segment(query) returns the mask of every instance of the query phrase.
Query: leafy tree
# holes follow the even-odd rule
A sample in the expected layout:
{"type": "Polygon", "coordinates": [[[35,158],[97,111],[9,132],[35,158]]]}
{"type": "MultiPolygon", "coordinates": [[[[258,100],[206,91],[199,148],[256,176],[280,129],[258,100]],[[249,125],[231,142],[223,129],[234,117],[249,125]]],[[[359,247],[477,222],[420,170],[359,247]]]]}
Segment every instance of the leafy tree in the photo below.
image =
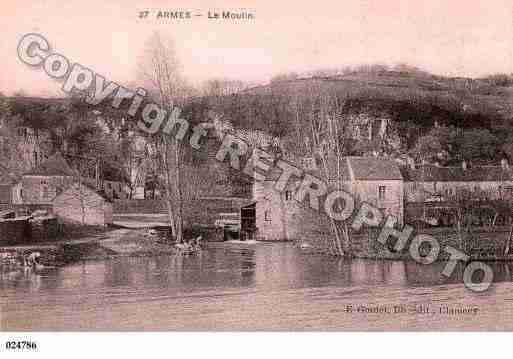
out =
{"type": "Polygon", "coordinates": [[[443,148],[438,138],[432,135],[427,135],[419,138],[415,146],[412,151],[412,154],[418,159],[423,160],[432,161],[438,158],[439,153],[441,153],[443,148]]]}
{"type": "Polygon", "coordinates": [[[475,129],[470,129],[464,130],[462,134],[456,138],[457,153],[458,153],[461,159],[474,161],[477,162],[487,162],[496,160],[496,155],[499,148],[499,142],[496,136],[491,133],[488,129],[483,129],[477,128],[475,129]]]}

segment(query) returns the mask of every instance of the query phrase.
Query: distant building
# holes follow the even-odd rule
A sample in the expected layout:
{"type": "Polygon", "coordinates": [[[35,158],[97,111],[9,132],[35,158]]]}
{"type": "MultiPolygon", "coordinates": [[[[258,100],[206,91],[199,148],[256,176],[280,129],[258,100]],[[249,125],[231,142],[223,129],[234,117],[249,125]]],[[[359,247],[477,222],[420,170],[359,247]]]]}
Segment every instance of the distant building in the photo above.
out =
{"type": "Polygon", "coordinates": [[[13,191],[14,203],[21,204],[51,204],[54,198],[73,183],[74,174],[67,162],[59,152],[58,152],[47,159],[31,170],[23,174],[19,183],[15,186],[13,191]]]}
{"type": "Polygon", "coordinates": [[[417,165],[411,164],[401,169],[404,177],[405,197],[406,202],[443,201],[449,201],[460,194],[464,194],[472,198],[485,200],[504,199],[511,199],[513,194],[513,174],[506,160],[503,160],[500,166],[470,166],[464,161],[461,166],[444,167],[432,164],[417,165]]]}
{"type": "MultiPolygon", "coordinates": [[[[60,152],[56,152],[37,166],[22,175],[20,179],[14,184],[11,183],[12,199],[12,203],[17,204],[51,204],[56,196],[66,189],[74,182],[79,181],[86,183],[90,186],[96,186],[96,179],[89,176],[82,177],[78,175],[78,171],[73,171],[67,159],[60,152]]],[[[122,175],[122,171],[116,169],[111,166],[104,166],[102,169],[100,188],[104,191],[105,195],[111,199],[122,199],[127,197],[126,184],[129,181],[122,175]]],[[[78,162],[76,166],[81,166],[78,162]]]]}
{"type": "Polygon", "coordinates": [[[113,208],[112,201],[103,193],[95,189],[94,187],[83,183],[75,182],[61,193],[56,196],[52,201],[54,214],[67,221],[88,225],[108,225],[113,223],[113,208]]]}

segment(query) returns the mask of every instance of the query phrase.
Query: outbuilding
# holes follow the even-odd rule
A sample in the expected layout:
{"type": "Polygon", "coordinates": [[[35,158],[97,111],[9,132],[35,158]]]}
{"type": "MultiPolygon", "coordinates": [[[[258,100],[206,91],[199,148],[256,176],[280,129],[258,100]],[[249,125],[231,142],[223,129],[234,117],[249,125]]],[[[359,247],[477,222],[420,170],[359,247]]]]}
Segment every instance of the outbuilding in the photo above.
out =
{"type": "Polygon", "coordinates": [[[54,214],[66,221],[78,223],[84,225],[109,225],[113,223],[113,207],[112,202],[104,193],[85,183],[75,182],[69,187],[57,196],[53,201],[53,208],[54,214]]]}

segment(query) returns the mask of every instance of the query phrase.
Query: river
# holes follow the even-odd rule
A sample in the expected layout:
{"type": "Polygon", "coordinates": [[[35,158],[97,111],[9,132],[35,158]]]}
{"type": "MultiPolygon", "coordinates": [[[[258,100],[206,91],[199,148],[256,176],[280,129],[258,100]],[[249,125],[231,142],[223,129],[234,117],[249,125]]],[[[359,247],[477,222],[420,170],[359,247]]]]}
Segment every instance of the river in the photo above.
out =
{"type": "Polygon", "coordinates": [[[487,292],[475,293],[465,288],[462,282],[462,268],[458,267],[451,278],[440,276],[445,263],[422,265],[411,262],[372,260],[339,260],[320,255],[306,254],[289,243],[210,243],[200,256],[123,257],[100,261],[87,261],[63,267],[0,273],[0,321],[2,330],[324,330],[442,330],[513,329],[513,286],[512,282],[513,264],[493,264],[496,282],[487,292]]]}

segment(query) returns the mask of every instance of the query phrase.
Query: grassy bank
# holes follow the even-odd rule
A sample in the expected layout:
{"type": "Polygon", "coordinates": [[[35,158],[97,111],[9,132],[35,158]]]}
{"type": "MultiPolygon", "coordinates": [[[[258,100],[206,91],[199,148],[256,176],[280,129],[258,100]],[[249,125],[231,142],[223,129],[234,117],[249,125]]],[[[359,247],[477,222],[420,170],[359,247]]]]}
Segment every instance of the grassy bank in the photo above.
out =
{"type": "MultiPolygon", "coordinates": [[[[438,260],[444,261],[449,259],[450,254],[443,249],[448,246],[459,250],[469,256],[470,260],[491,261],[508,261],[513,260],[513,255],[505,255],[506,248],[509,237],[509,231],[505,228],[500,228],[496,230],[491,230],[488,228],[480,228],[469,232],[465,231],[460,235],[456,230],[448,228],[433,228],[419,231],[410,237],[409,241],[401,251],[395,251],[394,247],[396,242],[395,238],[390,237],[384,246],[377,240],[379,235],[378,231],[353,236],[352,252],[354,257],[363,258],[374,258],[400,260],[413,260],[409,249],[415,234],[427,234],[435,238],[439,245],[440,251],[438,256],[438,260]]],[[[425,256],[429,254],[432,249],[429,243],[425,243],[419,247],[420,256],[425,256]]]]}
{"type": "MultiPolygon", "coordinates": [[[[469,256],[470,260],[491,261],[508,261],[513,260],[513,255],[504,255],[509,236],[509,229],[505,227],[481,227],[461,234],[461,238],[457,231],[451,228],[429,228],[413,232],[405,246],[401,251],[395,251],[396,237],[389,237],[385,245],[378,242],[379,233],[378,229],[351,233],[350,255],[356,258],[398,260],[413,260],[409,250],[413,238],[418,234],[428,234],[436,239],[440,248],[438,260],[444,261],[449,259],[450,255],[443,249],[449,246],[459,250],[469,256]]],[[[305,251],[319,253],[326,252],[326,243],[331,233],[324,232],[308,234],[296,241],[305,251]]],[[[431,250],[429,243],[424,243],[419,249],[420,256],[426,256],[431,250]]]]}
{"type": "Polygon", "coordinates": [[[72,239],[55,242],[40,243],[20,246],[6,246],[0,247],[0,266],[18,266],[23,264],[23,257],[35,252],[40,253],[39,263],[48,266],[58,266],[83,260],[106,259],[121,256],[147,256],[176,253],[173,244],[164,239],[155,232],[147,230],[113,229],[106,231],[90,231],[88,236],[85,231],[81,235],[72,239]]]}

